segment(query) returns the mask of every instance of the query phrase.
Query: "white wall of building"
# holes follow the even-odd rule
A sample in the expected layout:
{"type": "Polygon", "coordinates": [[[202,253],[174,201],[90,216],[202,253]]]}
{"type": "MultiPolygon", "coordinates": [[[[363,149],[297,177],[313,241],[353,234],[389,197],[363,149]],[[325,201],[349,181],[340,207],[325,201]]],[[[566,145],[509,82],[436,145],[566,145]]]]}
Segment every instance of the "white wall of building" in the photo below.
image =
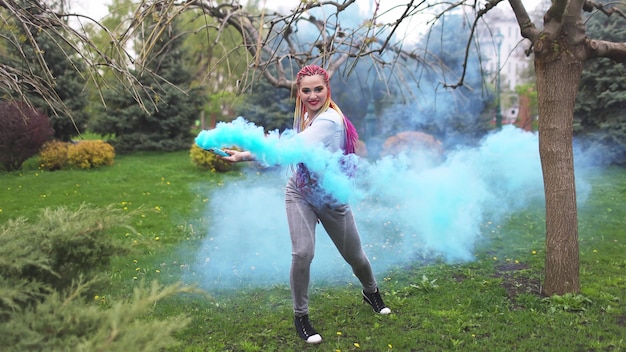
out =
{"type": "Polygon", "coordinates": [[[521,79],[522,74],[533,62],[531,57],[526,56],[525,51],[530,47],[530,42],[521,36],[520,30],[512,11],[506,11],[496,8],[488,13],[485,17],[485,21],[478,27],[478,36],[485,65],[484,69],[489,75],[491,79],[495,84],[497,60],[497,46],[495,42],[495,36],[498,32],[502,34],[502,43],[500,47],[500,61],[501,89],[504,91],[515,91],[515,87],[523,83],[521,79]]]}

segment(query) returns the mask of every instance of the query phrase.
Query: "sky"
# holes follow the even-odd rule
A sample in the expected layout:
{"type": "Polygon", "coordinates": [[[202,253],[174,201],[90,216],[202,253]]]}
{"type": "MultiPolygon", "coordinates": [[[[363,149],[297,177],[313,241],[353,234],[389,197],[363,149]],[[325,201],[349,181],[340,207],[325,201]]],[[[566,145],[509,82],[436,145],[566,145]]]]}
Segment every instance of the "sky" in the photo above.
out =
{"type": "Polygon", "coordinates": [[[76,13],[88,15],[88,16],[93,18],[99,20],[103,17],[108,13],[108,7],[111,2],[110,0],[97,1],[89,0],[71,0],[70,5],[71,11],[76,13]]]}

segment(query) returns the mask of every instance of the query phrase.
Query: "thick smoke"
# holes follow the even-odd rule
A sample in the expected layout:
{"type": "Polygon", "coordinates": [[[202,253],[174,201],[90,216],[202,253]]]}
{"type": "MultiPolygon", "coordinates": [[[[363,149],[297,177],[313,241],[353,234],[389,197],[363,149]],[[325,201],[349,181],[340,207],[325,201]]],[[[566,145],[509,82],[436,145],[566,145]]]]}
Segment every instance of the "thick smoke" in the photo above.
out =
{"type": "MultiPolygon", "coordinates": [[[[340,156],[300,145],[290,133],[265,135],[260,129],[240,118],[233,123],[220,125],[214,130],[202,132],[195,141],[202,147],[237,145],[258,155],[263,162],[274,167],[259,172],[258,167],[250,167],[243,179],[227,179],[224,186],[211,191],[207,214],[212,220],[209,232],[202,246],[198,250],[193,268],[195,279],[207,288],[219,288],[287,283],[291,257],[291,250],[284,206],[284,186],[290,174],[290,164],[306,160],[322,176],[327,191],[351,204],[362,236],[363,243],[377,274],[382,275],[393,267],[440,259],[450,262],[472,261],[477,243],[482,239],[481,225],[488,222],[498,223],[505,216],[543,200],[543,185],[538,149],[538,135],[509,126],[487,136],[477,147],[460,149],[449,153],[443,162],[433,162],[424,154],[418,151],[383,158],[371,163],[360,159],[356,176],[347,179],[335,165],[340,156]]],[[[329,282],[343,282],[356,280],[322,228],[318,225],[316,254],[312,268],[313,279],[329,282]]],[[[586,198],[588,186],[579,178],[578,195],[586,198]]]]}

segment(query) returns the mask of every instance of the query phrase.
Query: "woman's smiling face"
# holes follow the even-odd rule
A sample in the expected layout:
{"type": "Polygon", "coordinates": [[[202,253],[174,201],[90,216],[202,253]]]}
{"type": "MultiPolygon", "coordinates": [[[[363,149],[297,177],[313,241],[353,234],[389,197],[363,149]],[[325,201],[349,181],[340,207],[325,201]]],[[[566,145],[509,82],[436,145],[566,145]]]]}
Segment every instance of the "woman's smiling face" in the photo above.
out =
{"type": "Polygon", "coordinates": [[[298,94],[306,109],[310,117],[315,116],[324,105],[328,98],[328,88],[325,83],[324,78],[320,75],[314,75],[302,77],[299,85],[298,94]]]}

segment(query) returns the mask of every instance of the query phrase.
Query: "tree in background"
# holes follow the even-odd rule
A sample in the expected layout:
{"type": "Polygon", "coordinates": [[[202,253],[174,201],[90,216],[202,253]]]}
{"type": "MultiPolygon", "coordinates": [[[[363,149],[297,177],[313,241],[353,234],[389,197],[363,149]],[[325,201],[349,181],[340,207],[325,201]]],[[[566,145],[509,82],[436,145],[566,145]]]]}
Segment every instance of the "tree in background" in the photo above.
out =
{"type": "MultiPolygon", "coordinates": [[[[139,86],[138,82],[134,82],[134,72],[126,71],[132,77],[125,77],[125,71],[120,71],[120,67],[132,67],[130,52],[126,51],[132,46],[128,44],[118,45],[116,39],[124,35],[126,24],[132,21],[136,5],[130,0],[112,0],[107,8],[107,15],[98,22],[85,21],[85,19],[77,18],[82,28],[93,45],[83,47],[83,52],[98,59],[99,63],[98,70],[99,74],[87,82],[86,89],[89,95],[89,105],[86,110],[91,117],[98,114],[102,107],[107,105],[102,93],[117,84],[119,90],[120,80],[128,82],[134,86],[139,86]]],[[[138,93],[128,86],[125,93],[138,97],[138,93]]]]}
{"type": "MultiPolygon", "coordinates": [[[[613,164],[626,165],[626,68],[623,63],[615,63],[608,59],[601,59],[585,62],[584,69],[581,79],[580,90],[577,97],[574,118],[574,133],[581,148],[596,150],[594,161],[599,164],[613,164]]],[[[626,19],[620,18],[609,20],[603,16],[597,14],[586,19],[588,33],[596,37],[602,37],[615,42],[623,41],[626,36],[626,19]]]]}
{"type": "Polygon", "coordinates": [[[66,0],[58,3],[36,0],[8,0],[0,2],[0,22],[7,24],[0,29],[1,34],[0,53],[12,53],[11,61],[6,56],[0,63],[0,94],[4,99],[23,101],[34,109],[33,95],[39,97],[45,104],[47,108],[52,110],[54,116],[72,116],[72,112],[55,91],[56,83],[55,75],[51,70],[44,56],[46,51],[39,49],[37,37],[46,36],[50,39],[50,43],[57,46],[70,62],[81,61],[83,65],[69,65],[80,77],[95,87],[101,99],[103,90],[110,88],[111,78],[119,82],[123,82],[126,92],[137,99],[137,104],[144,108],[144,102],[140,100],[139,90],[144,91],[149,90],[137,82],[131,71],[130,59],[123,33],[118,36],[107,32],[109,44],[106,51],[102,51],[87,35],[85,20],[99,26],[93,19],[77,13],[70,13],[64,5],[66,0]],[[107,77],[103,73],[108,67],[112,77],[107,77]]]}
{"type": "Polygon", "coordinates": [[[382,112],[385,107],[392,103],[389,92],[397,92],[399,87],[395,84],[388,84],[379,78],[370,74],[372,63],[370,59],[364,58],[357,60],[350,60],[351,71],[340,66],[331,78],[333,98],[340,106],[343,113],[351,120],[358,131],[361,140],[367,141],[368,146],[378,143],[378,139],[382,139],[387,137],[380,125],[384,123],[391,123],[382,112]],[[375,121],[367,121],[368,109],[373,109],[375,121]]]}
{"type": "MultiPolygon", "coordinates": [[[[135,151],[171,151],[188,149],[193,140],[191,129],[199,114],[204,100],[202,91],[190,85],[193,76],[183,62],[184,53],[182,46],[183,39],[180,35],[175,21],[162,27],[163,33],[159,41],[152,43],[152,55],[142,68],[134,71],[137,80],[144,87],[151,87],[153,94],[140,97],[141,101],[151,101],[150,105],[145,106],[146,112],[136,103],[137,99],[124,93],[124,87],[120,84],[115,89],[105,93],[105,100],[109,105],[89,124],[89,129],[97,133],[114,136],[111,142],[119,153],[135,151]]],[[[152,26],[160,26],[159,22],[152,26]]],[[[148,26],[150,31],[155,29],[148,26]]]]}
{"type": "Polygon", "coordinates": [[[49,37],[45,35],[35,35],[40,49],[44,51],[43,56],[54,78],[55,82],[54,90],[67,109],[57,114],[39,95],[33,99],[35,106],[39,108],[50,117],[51,124],[54,131],[54,137],[61,140],[70,142],[71,138],[85,132],[85,128],[88,118],[85,109],[89,102],[87,91],[85,88],[86,82],[85,77],[80,73],[85,71],[85,67],[82,61],[74,56],[70,57],[66,56],[66,52],[57,43],[61,42],[60,38],[49,37]],[[65,115],[68,110],[70,115],[65,115]]]}
{"type": "MultiPolygon", "coordinates": [[[[192,85],[202,87],[208,96],[201,118],[203,128],[212,128],[218,121],[230,121],[234,118],[232,108],[234,101],[242,99],[237,97],[238,92],[237,81],[246,72],[249,59],[249,52],[240,46],[241,40],[241,34],[233,28],[221,28],[221,23],[213,18],[205,16],[201,11],[193,11],[186,11],[180,14],[179,27],[184,39],[182,49],[186,54],[183,58],[185,65],[192,73],[192,85]]],[[[258,12],[258,7],[249,2],[246,7],[251,13],[258,12]]]]}
{"type": "Polygon", "coordinates": [[[263,126],[266,132],[274,130],[282,131],[293,128],[293,115],[295,100],[291,99],[289,90],[277,88],[270,84],[264,79],[260,79],[250,89],[234,106],[234,111],[236,115],[243,116],[245,119],[254,123],[258,126],[263,126]]]}
{"type": "MultiPolygon", "coordinates": [[[[431,59],[427,61],[438,63],[433,66],[415,65],[415,74],[420,76],[419,82],[409,83],[396,87],[397,90],[406,90],[413,97],[407,102],[397,102],[388,108],[389,119],[382,130],[390,129],[388,136],[406,130],[421,131],[434,136],[444,142],[444,150],[459,145],[473,145],[485,136],[490,129],[489,108],[494,96],[485,85],[479,62],[479,54],[474,46],[468,46],[467,43],[472,34],[471,25],[466,17],[455,13],[443,13],[438,21],[434,23],[426,35],[419,41],[414,50],[422,53],[431,59]],[[462,78],[464,82],[455,89],[445,89],[445,85],[453,85],[462,78]]],[[[404,74],[408,74],[408,68],[404,74]]]]}
{"type": "MultiPolygon", "coordinates": [[[[54,95],[57,101],[52,101],[48,99],[45,92],[26,82],[21,86],[26,97],[20,97],[31,103],[33,108],[41,111],[49,117],[55,138],[67,141],[82,132],[87,119],[85,108],[88,103],[88,97],[84,88],[86,82],[84,62],[76,52],[72,53],[71,44],[65,37],[62,29],[57,32],[42,31],[36,26],[28,24],[20,27],[15,18],[10,18],[11,28],[8,35],[3,36],[3,42],[7,49],[6,55],[0,56],[0,63],[21,68],[36,76],[44,78],[49,73],[50,93],[54,95]],[[45,73],[38,61],[42,59],[45,63],[45,73]],[[32,38],[34,42],[28,42],[25,38],[32,38]],[[9,38],[18,39],[18,43],[9,38]]],[[[35,16],[43,15],[43,9],[34,6],[23,9],[35,16]]],[[[52,4],[53,8],[61,7],[59,4],[52,4]]]]}

